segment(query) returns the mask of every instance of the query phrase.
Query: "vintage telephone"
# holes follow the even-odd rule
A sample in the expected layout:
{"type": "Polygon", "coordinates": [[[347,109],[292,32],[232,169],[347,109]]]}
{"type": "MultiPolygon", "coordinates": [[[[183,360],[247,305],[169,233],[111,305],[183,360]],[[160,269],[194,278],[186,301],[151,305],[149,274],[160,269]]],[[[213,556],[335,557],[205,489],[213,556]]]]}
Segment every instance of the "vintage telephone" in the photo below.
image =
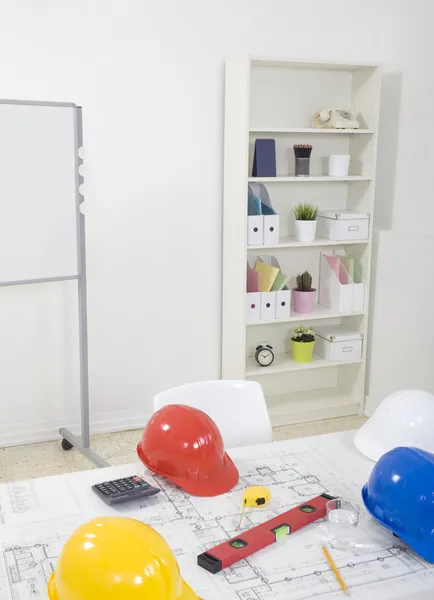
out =
{"type": "Polygon", "coordinates": [[[357,112],[351,110],[337,109],[324,109],[315,115],[314,120],[314,128],[333,129],[359,129],[360,124],[357,118],[357,112]]]}

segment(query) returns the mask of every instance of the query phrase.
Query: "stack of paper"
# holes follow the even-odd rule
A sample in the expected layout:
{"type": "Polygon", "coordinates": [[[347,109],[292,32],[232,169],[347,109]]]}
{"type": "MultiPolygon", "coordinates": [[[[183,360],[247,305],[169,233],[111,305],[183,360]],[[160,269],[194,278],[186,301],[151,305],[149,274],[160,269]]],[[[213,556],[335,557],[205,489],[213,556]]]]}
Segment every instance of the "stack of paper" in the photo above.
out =
{"type": "Polygon", "coordinates": [[[291,295],[291,290],[288,289],[287,285],[289,277],[282,273],[280,266],[276,258],[271,256],[250,257],[247,267],[246,322],[249,324],[257,323],[261,321],[272,321],[276,319],[284,319],[290,317],[291,295]]]}
{"type": "Polygon", "coordinates": [[[267,261],[270,260],[271,264],[263,259],[259,257],[256,261],[254,269],[249,265],[247,265],[247,293],[260,292],[279,291],[287,289],[287,284],[290,277],[282,273],[278,261],[273,257],[266,257],[267,261]]]}
{"type": "Polygon", "coordinates": [[[248,216],[267,215],[275,215],[277,214],[272,205],[267,189],[263,184],[257,183],[253,183],[248,186],[248,216]]]}

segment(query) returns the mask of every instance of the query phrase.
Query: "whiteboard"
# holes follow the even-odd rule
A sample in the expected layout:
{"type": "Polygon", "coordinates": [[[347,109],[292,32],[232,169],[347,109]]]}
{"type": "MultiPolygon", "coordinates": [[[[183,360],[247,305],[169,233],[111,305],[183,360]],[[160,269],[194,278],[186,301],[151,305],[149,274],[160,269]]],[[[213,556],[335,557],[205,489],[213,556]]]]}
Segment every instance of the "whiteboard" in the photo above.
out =
{"type": "Polygon", "coordinates": [[[77,249],[78,174],[78,145],[77,108],[73,105],[32,104],[0,101],[0,283],[56,278],[77,275],[78,270],[77,249]]]}

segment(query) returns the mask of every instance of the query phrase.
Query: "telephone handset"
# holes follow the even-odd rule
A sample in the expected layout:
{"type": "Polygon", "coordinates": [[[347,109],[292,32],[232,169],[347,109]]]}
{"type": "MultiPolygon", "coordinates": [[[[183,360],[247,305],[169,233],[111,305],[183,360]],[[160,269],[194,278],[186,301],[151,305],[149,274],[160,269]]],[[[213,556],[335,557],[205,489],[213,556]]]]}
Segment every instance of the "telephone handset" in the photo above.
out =
{"type": "Polygon", "coordinates": [[[315,115],[314,120],[314,128],[333,129],[359,129],[360,124],[357,118],[358,116],[356,111],[341,109],[324,109],[315,115]]]}

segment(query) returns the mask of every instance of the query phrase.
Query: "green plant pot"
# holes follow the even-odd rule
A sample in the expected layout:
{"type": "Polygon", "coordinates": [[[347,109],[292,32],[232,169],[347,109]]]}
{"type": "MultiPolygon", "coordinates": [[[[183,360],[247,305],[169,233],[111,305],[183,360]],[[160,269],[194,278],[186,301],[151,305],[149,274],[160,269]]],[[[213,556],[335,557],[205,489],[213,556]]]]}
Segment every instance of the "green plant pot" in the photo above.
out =
{"type": "Polygon", "coordinates": [[[314,347],[315,345],[315,341],[311,342],[297,342],[291,339],[292,349],[292,359],[296,362],[303,363],[307,363],[312,361],[314,347]]]}

